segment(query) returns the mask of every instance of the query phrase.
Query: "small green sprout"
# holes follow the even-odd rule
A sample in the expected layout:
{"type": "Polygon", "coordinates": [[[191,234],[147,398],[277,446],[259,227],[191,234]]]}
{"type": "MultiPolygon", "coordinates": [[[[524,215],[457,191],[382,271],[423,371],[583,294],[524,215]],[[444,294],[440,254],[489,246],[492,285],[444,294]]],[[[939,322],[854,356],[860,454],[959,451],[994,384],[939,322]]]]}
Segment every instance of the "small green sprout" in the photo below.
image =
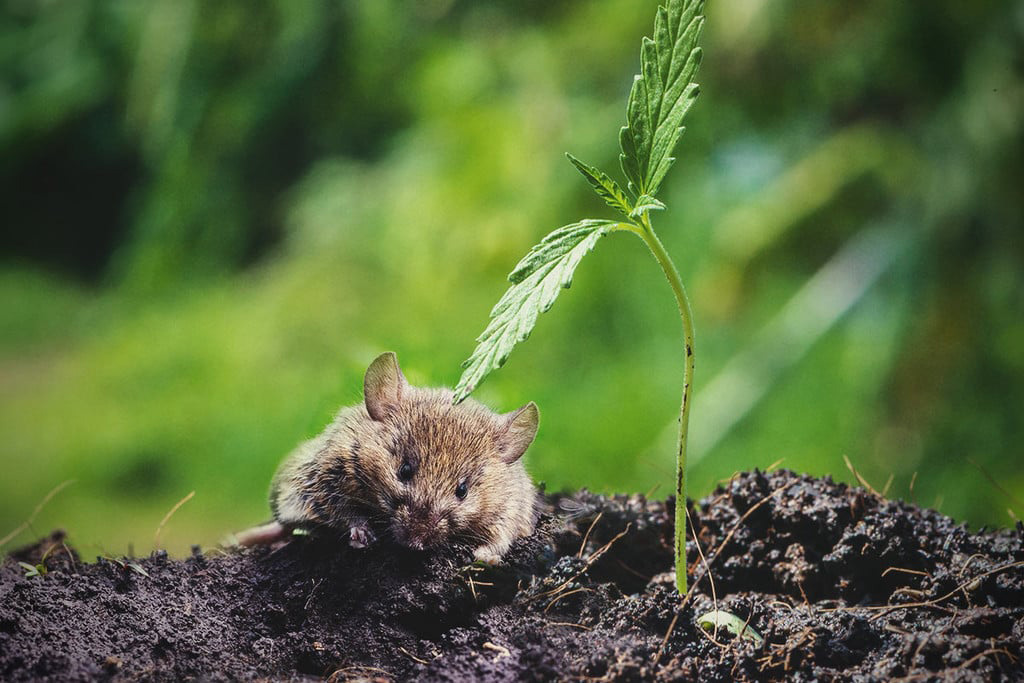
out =
{"type": "Polygon", "coordinates": [[[720,628],[724,629],[734,636],[752,641],[756,647],[763,643],[763,637],[744,620],[729,612],[721,610],[713,610],[697,618],[698,625],[706,631],[716,631],[720,628]]]}
{"type": "Polygon", "coordinates": [[[53,551],[57,548],[57,544],[53,542],[41,556],[39,563],[34,565],[26,562],[20,561],[18,563],[25,571],[25,578],[47,575],[48,571],[46,564],[47,559],[53,551]]]}
{"type": "Polygon", "coordinates": [[[47,571],[45,564],[41,563],[34,565],[22,561],[17,562],[25,571],[25,577],[28,578],[45,575],[47,571]]]}
{"type": "Polygon", "coordinates": [[[125,574],[127,574],[129,570],[133,571],[147,578],[151,578],[146,570],[137,562],[132,562],[112,557],[106,557],[104,558],[114,563],[120,567],[125,574]]]}
{"type": "Polygon", "coordinates": [[[702,50],[697,44],[704,23],[703,0],[672,0],[657,10],[653,39],[644,37],[641,50],[641,73],[636,76],[627,102],[627,124],[620,131],[620,163],[627,182],[625,190],[607,174],[567,154],[570,161],[579,170],[606,204],[621,215],[618,220],[586,219],[556,229],[530,250],[508,276],[512,284],[490,313],[490,320],[470,358],[463,365],[464,371],[455,390],[454,400],[457,404],[473,392],[490,372],[502,366],[515,346],[530,335],[539,314],[550,309],[561,290],[570,286],[577,265],[602,236],[614,232],[629,232],[642,239],[665,274],[676,300],[683,325],[683,385],[677,453],[675,551],[676,584],[680,594],[686,594],[686,452],[688,417],[693,370],[693,328],[690,307],[679,273],[653,228],[650,212],[667,208],[655,197],[673,160],[672,152],[683,132],[682,119],[698,96],[699,87],[692,81],[701,62],[702,50]]]}
{"type": "Polygon", "coordinates": [[[146,570],[139,564],[135,562],[129,562],[125,564],[126,567],[147,578],[150,578],[150,576],[146,570]]]}

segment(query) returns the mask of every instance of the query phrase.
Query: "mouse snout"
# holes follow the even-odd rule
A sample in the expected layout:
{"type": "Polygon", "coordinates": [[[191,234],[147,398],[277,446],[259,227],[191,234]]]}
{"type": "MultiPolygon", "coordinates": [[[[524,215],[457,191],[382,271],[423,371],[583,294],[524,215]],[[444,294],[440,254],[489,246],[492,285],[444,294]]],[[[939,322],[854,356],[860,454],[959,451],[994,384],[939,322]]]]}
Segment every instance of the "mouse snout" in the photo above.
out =
{"type": "Polygon", "coordinates": [[[439,512],[429,507],[409,504],[400,507],[396,516],[394,530],[396,540],[407,547],[418,550],[422,550],[436,544],[444,538],[447,532],[448,523],[439,512]]]}

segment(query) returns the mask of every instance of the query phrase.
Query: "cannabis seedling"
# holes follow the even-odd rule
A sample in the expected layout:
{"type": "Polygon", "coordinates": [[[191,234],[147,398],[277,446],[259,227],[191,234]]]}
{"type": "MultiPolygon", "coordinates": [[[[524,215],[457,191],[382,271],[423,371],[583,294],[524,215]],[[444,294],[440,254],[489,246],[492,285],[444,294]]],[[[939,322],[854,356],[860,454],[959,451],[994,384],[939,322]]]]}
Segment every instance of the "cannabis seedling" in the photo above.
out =
{"type": "Polygon", "coordinates": [[[17,562],[25,572],[25,577],[30,578],[44,575],[48,573],[45,563],[41,562],[35,565],[22,561],[17,562]]]}
{"type": "Polygon", "coordinates": [[[670,0],[667,6],[657,8],[653,39],[643,38],[641,53],[641,73],[636,76],[627,102],[627,123],[619,133],[621,168],[628,182],[626,191],[605,173],[567,154],[600,197],[625,220],[585,219],[554,230],[528,252],[507,278],[513,283],[491,311],[490,321],[470,358],[463,365],[464,371],[455,390],[455,403],[467,397],[491,371],[502,366],[516,344],[528,338],[539,314],[550,309],[562,288],[569,288],[576,266],[602,236],[617,231],[631,232],[643,240],[662,269],[675,296],[683,324],[684,342],[684,372],[677,455],[675,550],[676,585],[681,595],[687,591],[685,550],[686,528],[686,479],[685,464],[689,402],[693,371],[693,329],[689,302],[677,270],[653,228],[650,212],[666,208],[655,196],[673,160],[672,152],[684,130],[680,123],[698,95],[698,85],[692,81],[701,61],[701,50],[697,44],[704,22],[702,0],[670,0]]]}

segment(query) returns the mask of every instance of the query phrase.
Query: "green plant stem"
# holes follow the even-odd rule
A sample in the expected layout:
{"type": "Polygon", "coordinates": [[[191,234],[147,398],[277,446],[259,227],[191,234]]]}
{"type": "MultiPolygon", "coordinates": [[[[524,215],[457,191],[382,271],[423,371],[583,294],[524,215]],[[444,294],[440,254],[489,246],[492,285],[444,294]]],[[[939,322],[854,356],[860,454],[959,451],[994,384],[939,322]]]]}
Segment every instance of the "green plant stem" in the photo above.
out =
{"type": "Polygon", "coordinates": [[[679,422],[679,435],[677,444],[676,475],[675,542],[674,547],[677,591],[683,596],[687,591],[686,536],[686,455],[690,394],[694,369],[692,314],[688,298],[677,269],[652,227],[648,214],[644,213],[638,230],[632,231],[642,238],[661,267],[675,296],[683,326],[685,354],[683,385],[679,422]]]}

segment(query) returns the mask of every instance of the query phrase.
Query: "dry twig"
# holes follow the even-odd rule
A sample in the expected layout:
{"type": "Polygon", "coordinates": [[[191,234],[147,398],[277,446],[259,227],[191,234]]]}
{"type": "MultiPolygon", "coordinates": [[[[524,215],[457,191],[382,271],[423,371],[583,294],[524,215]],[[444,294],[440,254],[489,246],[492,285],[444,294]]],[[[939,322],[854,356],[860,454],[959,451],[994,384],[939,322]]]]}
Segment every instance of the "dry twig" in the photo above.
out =
{"type": "Polygon", "coordinates": [[[853,611],[865,610],[872,611],[880,611],[870,619],[875,620],[896,610],[923,607],[939,607],[939,603],[949,599],[968,586],[975,582],[979,582],[983,579],[1006,570],[1024,566],[1024,561],[1017,561],[1000,566],[964,581],[955,588],[944,595],[930,600],[894,605],[842,606],[822,609],[826,612],[853,611]]]}
{"type": "Polygon", "coordinates": [[[0,547],[2,547],[26,529],[30,528],[36,517],[47,503],[58,493],[69,485],[75,482],[73,479],[64,481],[56,486],[49,492],[44,497],[36,506],[28,519],[0,540],[0,547]]]}
{"type": "Polygon", "coordinates": [[[967,461],[980,471],[985,478],[989,481],[992,486],[1005,496],[1015,505],[1020,509],[1024,509],[1024,503],[999,483],[997,479],[980,464],[971,458],[967,458],[967,461]]]}
{"type": "Polygon", "coordinates": [[[845,463],[847,467],[861,485],[864,488],[877,497],[882,497],[864,478],[854,467],[848,456],[844,454],[843,457],[845,463]]]}
{"type": "Polygon", "coordinates": [[[891,566],[882,572],[881,576],[883,577],[887,576],[891,572],[899,572],[932,578],[930,573],[923,571],[891,566]]]}
{"type": "Polygon", "coordinates": [[[398,649],[400,651],[415,662],[426,665],[430,663],[429,661],[419,657],[413,654],[403,647],[399,646],[398,649]]]}
{"type": "Polygon", "coordinates": [[[591,567],[593,563],[611,548],[613,544],[629,532],[633,522],[629,522],[623,531],[616,535],[603,546],[590,555],[585,562],[583,567],[571,577],[555,588],[535,596],[531,600],[538,600],[545,597],[556,596],[563,591],[591,567]]]}
{"type": "Polygon", "coordinates": [[[194,490],[176,503],[168,512],[161,521],[156,531],[154,538],[154,549],[159,548],[159,544],[160,536],[164,527],[170,519],[180,507],[190,500],[195,494],[194,490]]]}
{"type": "Polygon", "coordinates": [[[706,566],[706,571],[709,571],[710,565],[715,562],[725,547],[735,534],[739,527],[759,508],[776,495],[786,489],[789,483],[776,489],[764,497],[748,509],[732,527],[723,540],[715,550],[706,566]]]}
{"type": "MultiPolygon", "coordinates": [[[[652,667],[657,667],[659,661],[662,655],[670,637],[677,623],[680,612],[678,610],[674,615],[671,621],[654,659],[653,662],[652,667]]],[[[695,586],[689,589],[693,592],[695,586]]]]}

